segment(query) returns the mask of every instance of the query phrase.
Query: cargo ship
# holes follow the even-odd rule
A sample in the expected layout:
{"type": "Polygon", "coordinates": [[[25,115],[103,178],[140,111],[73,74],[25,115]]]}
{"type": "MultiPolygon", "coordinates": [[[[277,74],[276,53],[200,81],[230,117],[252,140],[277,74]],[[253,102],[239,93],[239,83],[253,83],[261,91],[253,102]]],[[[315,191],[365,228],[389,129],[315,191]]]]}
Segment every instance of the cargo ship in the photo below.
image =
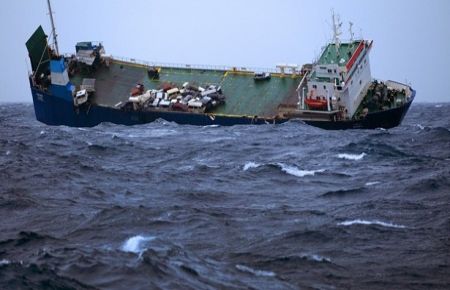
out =
{"type": "Polygon", "coordinates": [[[297,119],[309,125],[325,129],[360,129],[393,128],[401,123],[415,97],[416,92],[409,85],[389,80],[383,81],[372,78],[369,57],[374,41],[355,39],[350,24],[350,40],[345,42],[340,40],[342,24],[338,16],[333,15],[333,40],[324,47],[318,59],[311,64],[278,64],[272,69],[253,68],[238,66],[223,66],[176,64],[141,61],[131,58],[116,57],[106,53],[104,45],[99,42],[87,41],[76,43],[74,53],[60,55],[50,0],[47,1],[52,28],[51,36],[53,43],[49,45],[49,38],[40,25],[26,43],[31,64],[29,79],[37,121],[50,125],[63,125],[77,127],[92,127],[104,122],[126,125],[144,124],[160,119],[181,124],[226,126],[260,124],[278,124],[297,119]]]}

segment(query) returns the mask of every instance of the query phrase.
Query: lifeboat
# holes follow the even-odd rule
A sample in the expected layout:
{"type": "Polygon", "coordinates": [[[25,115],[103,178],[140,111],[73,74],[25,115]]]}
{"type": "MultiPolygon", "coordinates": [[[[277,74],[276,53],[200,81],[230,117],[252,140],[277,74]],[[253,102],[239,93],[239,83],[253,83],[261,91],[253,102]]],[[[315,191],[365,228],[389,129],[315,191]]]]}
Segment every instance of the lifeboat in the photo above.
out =
{"type": "Polygon", "coordinates": [[[310,99],[306,99],[305,102],[310,110],[327,110],[328,104],[327,106],[327,102],[325,99],[321,99],[317,98],[318,99],[314,99],[308,98],[310,99]]]}

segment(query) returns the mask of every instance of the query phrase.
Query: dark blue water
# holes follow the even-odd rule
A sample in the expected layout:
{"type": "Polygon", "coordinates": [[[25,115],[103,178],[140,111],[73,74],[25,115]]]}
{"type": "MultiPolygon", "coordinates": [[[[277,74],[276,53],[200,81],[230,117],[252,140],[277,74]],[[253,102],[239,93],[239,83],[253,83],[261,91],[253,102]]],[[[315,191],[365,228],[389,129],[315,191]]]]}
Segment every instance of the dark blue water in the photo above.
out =
{"type": "Polygon", "coordinates": [[[326,131],[294,122],[281,125],[218,127],[181,126],[163,121],[142,126],[128,127],[106,124],[90,129],[46,126],[35,121],[32,105],[0,105],[0,289],[348,289],[450,289],[450,105],[413,105],[402,126],[391,130],[326,131]]]}

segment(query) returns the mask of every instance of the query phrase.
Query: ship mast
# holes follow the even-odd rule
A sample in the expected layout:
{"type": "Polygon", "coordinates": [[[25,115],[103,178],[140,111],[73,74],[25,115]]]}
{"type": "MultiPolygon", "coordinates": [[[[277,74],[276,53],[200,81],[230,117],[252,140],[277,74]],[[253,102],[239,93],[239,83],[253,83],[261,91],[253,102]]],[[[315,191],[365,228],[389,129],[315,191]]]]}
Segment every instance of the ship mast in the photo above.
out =
{"type": "Polygon", "coordinates": [[[354,35],[353,28],[354,24],[353,22],[349,22],[349,31],[350,37],[350,41],[353,45],[354,39],[354,35]]]}
{"type": "Polygon", "coordinates": [[[342,33],[341,29],[342,25],[342,23],[339,16],[335,14],[334,10],[332,10],[332,15],[333,31],[333,35],[336,51],[336,53],[339,57],[339,50],[341,42],[340,41],[340,37],[342,33]]]}
{"type": "Polygon", "coordinates": [[[50,0],[47,0],[49,13],[52,27],[52,33],[55,47],[56,53],[59,57],[59,50],[58,46],[56,30],[54,22],[52,9],[51,6],[50,0]]]}

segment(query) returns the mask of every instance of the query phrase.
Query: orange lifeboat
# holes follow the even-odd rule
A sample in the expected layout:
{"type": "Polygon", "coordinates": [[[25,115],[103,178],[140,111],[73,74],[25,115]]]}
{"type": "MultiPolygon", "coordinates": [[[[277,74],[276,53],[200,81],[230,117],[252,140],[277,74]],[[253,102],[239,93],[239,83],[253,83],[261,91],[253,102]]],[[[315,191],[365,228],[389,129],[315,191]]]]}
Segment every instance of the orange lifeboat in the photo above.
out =
{"type": "Polygon", "coordinates": [[[305,102],[310,110],[327,110],[328,104],[327,106],[327,101],[323,98],[324,99],[317,98],[315,99],[309,98],[305,100],[305,102]]]}

